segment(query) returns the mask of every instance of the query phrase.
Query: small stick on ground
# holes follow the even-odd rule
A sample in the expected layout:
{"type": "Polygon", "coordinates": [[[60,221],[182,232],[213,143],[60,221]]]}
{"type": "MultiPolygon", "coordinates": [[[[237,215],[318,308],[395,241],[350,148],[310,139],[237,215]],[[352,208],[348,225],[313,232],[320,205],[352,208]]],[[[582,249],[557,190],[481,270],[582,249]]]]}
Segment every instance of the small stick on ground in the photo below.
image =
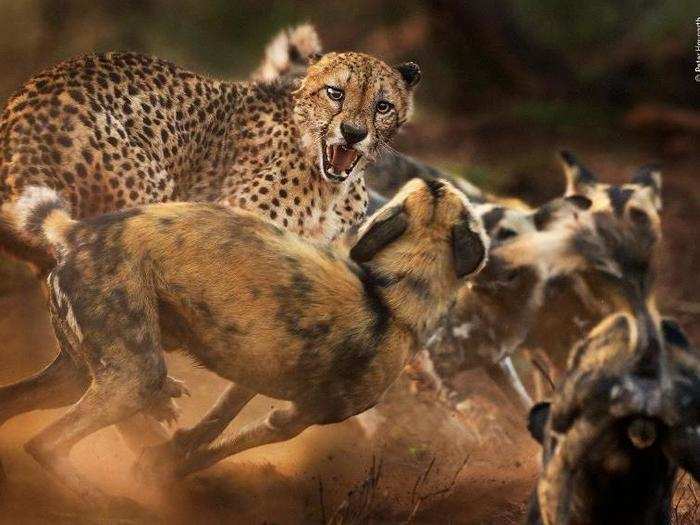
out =
{"type": "Polygon", "coordinates": [[[405,523],[409,523],[414,519],[422,505],[428,500],[451,492],[455,485],[459,475],[467,463],[470,457],[468,454],[455,472],[449,484],[443,488],[430,492],[424,494],[415,498],[419,488],[427,483],[427,479],[429,474],[432,469],[435,462],[435,457],[430,463],[423,474],[417,480],[411,495],[411,501],[412,509],[405,523]]]}
{"type": "Polygon", "coordinates": [[[372,463],[367,476],[363,482],[358,486],[349,491],[348,495],[335,512],[328,523],[330,525],[341,525],[347,523],[355,523],[368,522],[374,501],[374,496],[378,486],[384,461],[380,459],[378,464],[375,456],[372,456],[372,463]]]}

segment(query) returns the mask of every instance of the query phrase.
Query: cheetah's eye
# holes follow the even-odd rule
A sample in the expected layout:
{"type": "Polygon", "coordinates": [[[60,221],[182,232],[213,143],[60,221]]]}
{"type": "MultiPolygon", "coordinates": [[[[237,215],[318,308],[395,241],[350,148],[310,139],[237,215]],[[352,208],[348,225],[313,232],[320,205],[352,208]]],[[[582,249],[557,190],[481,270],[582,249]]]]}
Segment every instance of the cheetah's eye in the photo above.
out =
{"type": "Polygon", "coordinates": [[[342,89],[330,86],[326,86],[326,92],[328,96],[331,100],[338,101],[342,101],[344,97],[344,92],[342,89]]]}
{"type": "Polygon", "coordinates": [[[386,101],[379,101],[376,105],[376,111],[381,114],[385,114],[389,112],[394,106],[390,103],[386,101]]]}

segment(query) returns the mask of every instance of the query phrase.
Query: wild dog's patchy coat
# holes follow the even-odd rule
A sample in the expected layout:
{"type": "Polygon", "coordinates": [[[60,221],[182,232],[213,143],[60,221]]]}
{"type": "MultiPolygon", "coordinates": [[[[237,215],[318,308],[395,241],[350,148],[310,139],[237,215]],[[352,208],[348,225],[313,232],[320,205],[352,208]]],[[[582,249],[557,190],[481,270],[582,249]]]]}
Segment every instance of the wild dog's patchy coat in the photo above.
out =
{"type": "Polygon", "coordinates": [[[349,255],[306,241],[250,214],[210,204],[176,203],[136,208],[75,223],[60,207],[43,200],[21,213],[44,237],[54,239],[61,261],[51,275],[52,315],[63,350],[88,369],[92,382],[83,396],[66,414],[29,442],[26,448],[38,461],[70,483],[80,486],[65,459],[73,444],[95,431],[144,410],[165,410],[173,389],[167,378],[161,349],[171,341],[184,348],[209,369],[235,383],[198,427],[178,433],[172,443],[158,449],[176,453],[175,473],[182,475],[248,448],[293,437],[311,425],[341,421],[374,405],[452,304],[461,279],[479,270],[485,262],[488,240],[467,199],[447,182],[413,180],[363,227],[349,255]],[[198,449],[212,441],[256,393],[292,401],[292,407],[273,411],[265,418],[217,447],[198,449]]]}
{"type": "Polygon", "coordinates": [[[648,330],[647,322],[626,313],[606,317],[573,351],[566,377],[550,403],[537,404],[531,412],[529,427],[533,435],[543,446],[544,467],[531,502],[528,523],[550,525],[569,523],[586,524],[625,523],[670,524],[671,491],[678,467],[686,469],[696,480],[700,480],[700,354],[688,344],[679,327],[671,321],[653,324],[657,331],[643,336],[648,330]]]}
{"type": "Polygon", "coordinates": [[[509,397],[529,406],[529,396],[512,370],[508,356],[520,348],[527,349],[556,382],[565,366],[569,348],[603,317],[620,308],[631,311],[646,308],[653,276],[652,263],[660,235],[659,204],[660,172],[655,168],[652,187],[643,176],[650,168],[640,168],[630,183],[620,186],[601,183],[569,153],[561,153],[569,187],[581,189],[582,195],[567,191],[567,197],[555,199],[529,212],[486,203],[476,205],[487,230],[495,235],[488,267],[466,288],[460,292],[456,309],[447,319],[442,333],[430,350],[438,378],[427,378],[428,382],[444,384],[449,389],[459,371],[484,364],[490,376],[505,389],[509,397]],[[625,194],[624,203],[610,196],[625,194]],[[572,173],[572,162],[579,167],[572,173]],[[575,173],[586,173],[582,179],[575,173]]]}

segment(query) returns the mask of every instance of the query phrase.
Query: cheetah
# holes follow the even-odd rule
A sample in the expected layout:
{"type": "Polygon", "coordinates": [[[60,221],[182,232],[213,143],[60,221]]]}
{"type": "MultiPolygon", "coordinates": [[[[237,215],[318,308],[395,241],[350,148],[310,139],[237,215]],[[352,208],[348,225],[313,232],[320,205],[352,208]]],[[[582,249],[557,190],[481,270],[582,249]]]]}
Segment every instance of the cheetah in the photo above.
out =
{"type": "Polygon", "coordinates": [[[331,53],[312,58],[302,79],[290,75],[271,82],[256,81],[225,82],[204,77],[157,58],[130,53],[111,53],[84,56],[62,63],[33,77],[10,99],[0,121],[0,205],[0,244],[5,251],[31,262],[44,273],[53,266],[53,256],[39,238],[16,227],[13,208],[27,186],[45,187],[56,192],[72,217],[79,219],[149,203],[175,201],[214,201],[255,212],[299,235],[330,241],[363,219],[367,201],[363,173],[411,115],[414,89],[421,77],[419,66],[410,62],[391,67],[379,59],[360,53],[331,53]]]}
{"type": "MultiPolygon", "coordinates": [[[[340,422],[371,407],[400,374],[405,363],[453,302],[459,284],[484,266],[489,241],[468,200],[447,182],[415,179],[361,227],[357,242],[350,251],[305,240],[248,212],[208,203],[166,203],[140,207],[77,222],[71,219],[54,196],[40,188],[30,188],[18,204],[19,218],[58,249],[59,263],[49,275],[51,313],[62,350],[89,369],[91,380],[84,394],[69,411],[28,443],[26,448],[38,462],[81,492],[87,489],[67,460],[71,447],[89,434],[167,399],[175,385],[167,380],[161,335],[164,330],[209,369],[235,383],[202,423],[188,434],[212,433],[195,448],[179,449],[177,474],[185,475],[245,449],[292,438],[311,425],[340,422]],[[207,447],[256,393],[293,402],[289,408],[272,410],[268,416],[218,445],[207,447]]],[[[183,431],[174,440],[181,445],[188,431],[183,431]]]]}

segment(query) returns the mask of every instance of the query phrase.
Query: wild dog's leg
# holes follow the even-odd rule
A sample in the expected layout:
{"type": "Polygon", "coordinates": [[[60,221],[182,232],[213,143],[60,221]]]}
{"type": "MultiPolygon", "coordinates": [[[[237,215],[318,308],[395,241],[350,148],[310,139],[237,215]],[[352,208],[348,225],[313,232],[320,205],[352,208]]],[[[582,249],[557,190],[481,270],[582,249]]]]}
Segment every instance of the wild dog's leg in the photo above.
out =
{"type": "Polygon", "coordinates": [[[486,371],[490,378],[500,386],[505,392],[508,398],[518,407],[527,411],[532,407],[532,401],[514,367],[510,357],[508,355],[496,364],[490,365],[486,367],[486,371]]]}
{"type": "Polygon", "coordinates": [[[160,344],[160,333],[155,309],[148,302],[148,296],[137,287],[122,294],[130,299],[126,305],[120,304],[115,307],[89,302],[86,297],[98,299],[104,294],[104,288],[100,289],[100,293],[88,294],[80,301],[66,295],[54,279],[49,310],[62,351],[69,352],[74,361],[84,363],[93,379],[83,397],[63,415],[26,444],[25,449],[43,466],[81,495],[99,495],[99,491],[90,488],[69,461],[69,454],[73,446],[85,437],[106,426],[118,423],[156,403],[169,398],[170,391],[166,389],[166,367],[160,344]],[[74,315],[74,306],[79,304],[78,315],[74,315]],[[104,325],[109,326],[110,330],[103,330],[104,325]]]}
{"type": "Polygon", "coordinates": [[[257,393],[235,384],[231,384],[220,397],[216,403],[202,419],[194,426],[187,429],[181,429],[176,431],[173,437],[174,443],[179,450],[191,451],[209,444],[220,435],[244,407],[257,393]]]}
{"type": "Polygon", "coordinates": [[[90,488],[70,463],[68,456],[73,446],[85,437],[106,426],[117,423],[148,407],[152,402],[170,394],[162,391],[166,376],[163,356],[154,349],[142,348],[132,350],[111,345],[103,351],[92,383],[83,397],[60,418],[27,443],[25,449],[41,464],[81,495],[87,496],[100,493],[90,488]]]}
{"type": "Polygon", "coordinates": [[[525,349],[522,354],[530,361],[532,368],[532,374],[535,391],[535,400],[540,401],[546,399],[556,388],[558,375],[555,365],[546,353],[539,349],[525,349]]]}
{"type": "MultiPolygon", "coordinates": [[[[18,415],[35,410],[57,408],[69,405],[76,402],[86,390],[88,382],[88,376],[77,367],[70,356],[61,351],[54,361],[39,373],[12,384],[0,387],[0,426],[6,421],[18,415]]],[[[0,486],[5,481],[6,473],[0,460],[0,486]]]]}
{"type": "Polygon", "coordinates": [[[300,411],[296,404],[286,409],[274,409],[265,417],[242,428],[232,437],[215,446],[194,451],[179,464],[175,472],[177,476],[184,476],[190,473],[209,467],[227,457],[258,446],[289,440],[317,422],[317,419],[308,413],[300,411]]]}
{"type": "Polygon", "coordinates": [[[163,424],[148,414],[144,413],[138,413],[116,424],[116,427],[126,445],[135,455],[140,456],[146,448],[167,442],[171,437],[168,431],[163,424]]]}
{"type": "Polygon", "coordinates": [[[0,425],[9,419],[23,413],[35,410],[56,408],[66,406],[76,402],[86,390],[88,383],[88,376],[85,371],[81,371],[68,354],[61,351],[52,363],[39,373],[12,384],[0,387],[0,425]]]}
{"type": "Polygon", "coordinates": [[[187,429],[178,429],[170,440],[158,445],[146,448],[135,468],[140,476],[156,474],[162,477],[169,477],[173,474],[167,470],[173,468],[180,459],[190,454],[200,447],[208,445],[218,437],[251,399],[257,394],[236,384],[231,384],[220,397],[216,403],[202,419],[194,426],[187,429]]]}
{"type": "Polygon", "coordinates": [[[444,384],[442,379],[437,372],[428,350],[424,349],[416,354],[411,362],[406,366],[404,370],[411,379],[411,390],[415,393],[422,391],[430,391],[434,392],[435,396],[442,401],[449,401],[451,392],[444,384]]]}

